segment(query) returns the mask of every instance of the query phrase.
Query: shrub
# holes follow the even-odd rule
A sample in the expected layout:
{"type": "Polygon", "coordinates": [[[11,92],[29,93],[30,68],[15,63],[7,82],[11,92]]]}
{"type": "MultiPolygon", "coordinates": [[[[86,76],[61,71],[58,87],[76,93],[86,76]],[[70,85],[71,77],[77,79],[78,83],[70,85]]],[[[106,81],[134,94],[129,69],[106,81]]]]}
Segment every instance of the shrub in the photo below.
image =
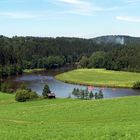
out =
{"type": "Polygon", "coordinates": [[[133,89],[140,89],[140,81],[136,81],[133,85],[133,89]]]}
{"type": "Polygon", "coordinates": [[[28,90],[27,90],[23,89],[25,90],[21,89],[19,90],[17,90],[16,93],[15,100],[19,102],[25,102],[25,101],[33,99],[38,98],[38,96],[36,92],[32,92],[31,90],[31,92],[28,90]]]}
{"type": "Polygon", "coordinates": [[[30,95],[28,91],[26,90],[17,90],[16,93],[15,100],[19,102],[24,102],[30,99],[30,95]]]}

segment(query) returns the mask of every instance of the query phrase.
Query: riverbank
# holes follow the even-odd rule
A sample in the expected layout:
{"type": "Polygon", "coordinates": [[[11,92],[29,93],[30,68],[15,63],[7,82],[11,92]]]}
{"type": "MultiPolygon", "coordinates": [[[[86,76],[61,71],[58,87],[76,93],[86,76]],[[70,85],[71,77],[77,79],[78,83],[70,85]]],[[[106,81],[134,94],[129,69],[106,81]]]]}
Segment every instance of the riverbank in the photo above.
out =
{"type": "Polygon", "coordinates": [[[19,103],[14,100],[14,95],[11,95],[0,93],[0,135],[0,139],[12,140],[19,139],[23,140],[34,139],[43,139],[41,140],[47,139],[60,140],[65,139],[70,140],[89,139],[87,140],[100,139],[138,139],[140,136],[139,132],[140,130],[140,118],[139,120],[140,112],[140,97],[130,97],[120,98],[109,100],[105,99],[101,100],[89,100],[67,99],[46,100],[32,101],[23,103],[19,103]]]}
{"type": "Polygon", "coordinates": [[[61,67],[54,68],[50,69],[41,68],[27,69],[26,69],[22,71],[26,74],[37,73],[41,72],[45,72],[50,74],[51,72],[51,74],[54,73],[53,75],[58,75],[56,74],[64,73],[64,72],[72,70],[76,68],[76,65],[74,64],[67,64],[61,67]]]}
{"type": "Polygon", "coordinates": [[[64,82],[69,83],[85,85],[90,85],[98,87],[105,87],[122,88],[132,88],[134,83],[135,82],[139,80],[140,80],[140,73],[127,72],[119,71],[113,71],[102,69],[78,69],[76,70],[75,70],[60,74],[55,77],[58,80],[60,80],[64,82]]]}
{"type": "Polygon", "coordinates": [[[23,72],[29,74],[37,72],[45,71],[47,69],[43,68],[37,68],[35,69],[27,69],[23,70],[23,72]]]}

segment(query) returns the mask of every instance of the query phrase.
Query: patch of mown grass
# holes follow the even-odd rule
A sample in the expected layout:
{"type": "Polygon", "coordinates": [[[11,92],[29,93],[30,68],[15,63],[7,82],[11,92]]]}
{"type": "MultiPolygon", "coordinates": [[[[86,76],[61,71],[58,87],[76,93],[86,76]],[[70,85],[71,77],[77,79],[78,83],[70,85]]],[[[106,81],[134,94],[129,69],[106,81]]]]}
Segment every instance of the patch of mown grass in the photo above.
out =
{"type": "Polygon", "coordinates": [[[79,69],[75,70],[61,74],[57,75],[56,78],[57,79],[65,82],[78,84],[89,85],[97,86],[110,87],[128,88],[132,88],[134,83],[135,82],[139,80],[140,80],[140,73],[127,72],[117,71],[111,71],[103,69],[79,69]]]}

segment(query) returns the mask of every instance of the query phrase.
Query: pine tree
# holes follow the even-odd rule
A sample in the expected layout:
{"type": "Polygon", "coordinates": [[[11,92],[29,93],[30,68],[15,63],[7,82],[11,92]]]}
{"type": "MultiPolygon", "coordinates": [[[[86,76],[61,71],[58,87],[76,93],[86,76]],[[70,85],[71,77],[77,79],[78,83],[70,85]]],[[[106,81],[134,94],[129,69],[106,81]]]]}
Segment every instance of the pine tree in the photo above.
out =
{"type": "Polygon", "coordinates": [[[47,94],[51,92],[49,86],[46,84],[44,87],[43,92],[42,93],[43,97],[47,97],[49,95],[47,94]]]}

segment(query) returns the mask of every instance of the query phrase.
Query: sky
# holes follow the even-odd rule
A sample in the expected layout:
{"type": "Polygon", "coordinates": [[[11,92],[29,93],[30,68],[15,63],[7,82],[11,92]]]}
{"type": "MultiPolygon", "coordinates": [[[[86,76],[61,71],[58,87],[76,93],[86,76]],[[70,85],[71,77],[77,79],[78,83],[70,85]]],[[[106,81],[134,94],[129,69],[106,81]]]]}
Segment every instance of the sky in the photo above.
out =
{"type": "Polygon", "coordinates": [[[63,37],[61,36],[70,37],[76,37],[89,38],[106,35],[127,35],[140,37],[140,0],[0,0],[0,34],[2,35],[11,37],[16,35],[19,36],[29,36],[52,37],[58,37],[56,36],[63,37]]]}

